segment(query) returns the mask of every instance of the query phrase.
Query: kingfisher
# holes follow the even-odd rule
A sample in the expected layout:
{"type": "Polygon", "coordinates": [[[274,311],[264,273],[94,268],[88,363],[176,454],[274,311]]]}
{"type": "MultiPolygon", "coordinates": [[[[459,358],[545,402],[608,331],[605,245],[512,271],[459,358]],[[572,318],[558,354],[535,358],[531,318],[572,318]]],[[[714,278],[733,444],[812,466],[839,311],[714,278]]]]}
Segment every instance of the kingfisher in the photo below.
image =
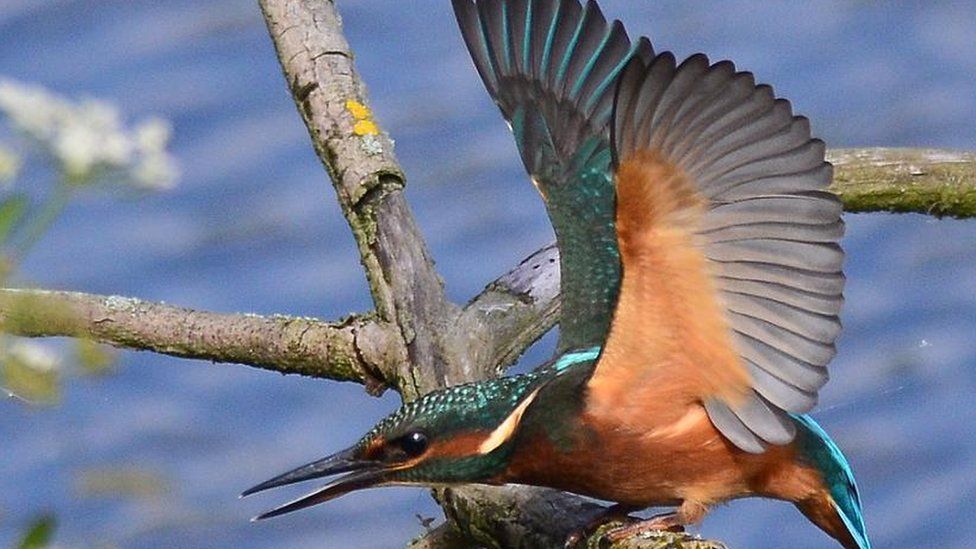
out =
{"type": "Polygon", "coordinates": [[[827,190],[833,173],[822,141],[812,138],[808,119],[793,114],[790,103],[728,61],[712,63],[700,53],[679,62],[671,52],[656,53],[647,37],[632,42],[619,21],[608,22],[594,0],[453,0],[455,15],[477,71],[510,127],[526,170],[544,200],[560,251],[562,310],[555,357],[529,373],[448,387],[404,404],[351,447],[257,485],[244,493],[346,473],[313,493],[256,517],[265,519],[328,501],[355,490],[386,485],[519,484],[549,487],[616,503],[610,511],[665,506],[674,510],[611,530],[611,540],[653,530],[675,530],[700,522],[711,507],[737,498],[764,497],[792,502],[804,516],[846,548],[870,548],[852,468],[836,444],[809,414],[828,378],[827,365],[834,355],[844,288],[841,202],[827,190]]]}

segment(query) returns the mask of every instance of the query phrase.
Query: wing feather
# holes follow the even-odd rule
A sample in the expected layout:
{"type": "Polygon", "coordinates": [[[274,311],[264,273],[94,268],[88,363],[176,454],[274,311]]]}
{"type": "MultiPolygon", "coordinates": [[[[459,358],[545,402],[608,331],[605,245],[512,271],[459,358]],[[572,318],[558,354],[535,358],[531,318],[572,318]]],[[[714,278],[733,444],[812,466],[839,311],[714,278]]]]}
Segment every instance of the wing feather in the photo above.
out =
{"type": "Polygon", "coordinates": [[[808,390],[787,382],[746,360],[747,366],[757,392],[775,406],[781,409],[801,409],[809,412],[817,403],[817,394],[816,389],[808,390]]]}
{"type": "Polygon", "coordinates": [[[610,135],[616,169],[618,241],[624,269],[621,290],[606,346],[589,382],[589,398],[602,410],[616,394],[611,385],[629,384],[650,393],[666,381],[676,405],[704,405],[714,426],[735,445],[748,452],[762,452],[767,444],[787,444],[796,434],[790,414],[806,412],[817,402],[817,392],[829,378],[826,366],[834,356],[844,281],[842,270],[843,254],[838,242],[843,233],[840,201],[826,190],[832,173],[821,141],[811,138],[808,119],[794,115],[789,101],[775,98],[770,86],[756,85],[750,73],[737,73],[729,61],[710,65],[704,55],[695,55],[678,65],[666,51],[647,63],[633,60],[620,80],[610,135]]]}
{"type": "Polygon", "coordinates": [[[619,282],[619,263],[613,226],[614,202],[609,139],[609,125],[616,82],[631,58],[651,59],[654,52],[646,38],[632,44],[620,22],[608,22],[594,0],[582,4],[577,0],[452,0],[461,33],[483,82],[511,127],[525,168],[543,197],[559,243],[563,296],[559,347],[562,351],[602,344],[606,336],[619,282]]]}
{"type": "Polygon", "coordinates": [[[756,85],[754,76],[725,61],[710,65],[705,55],[695,55],[679,64],[668,51],[656,56],[646,38],[631,44],[620,22],[608,22],[593,0],[452,0],[462,34],[485,86],[512,127],[522,160],[545,200],[561,251],[563,310],[559,348],[564,350],[606,344],[589,382],[591,398],[610,403],[621,386],[653,389],[657,378],[686,392],[673,395],[679,402],[704,405],[713,424],[739,448],[756,452],[794,437],[789,414],[809,411],[828,376],[826,366],[833,355],[843,297],[841,202],[826,191],[833,170],[824,160],[824,143],[810,137],[810,125],[767,85],[756,85]]]}

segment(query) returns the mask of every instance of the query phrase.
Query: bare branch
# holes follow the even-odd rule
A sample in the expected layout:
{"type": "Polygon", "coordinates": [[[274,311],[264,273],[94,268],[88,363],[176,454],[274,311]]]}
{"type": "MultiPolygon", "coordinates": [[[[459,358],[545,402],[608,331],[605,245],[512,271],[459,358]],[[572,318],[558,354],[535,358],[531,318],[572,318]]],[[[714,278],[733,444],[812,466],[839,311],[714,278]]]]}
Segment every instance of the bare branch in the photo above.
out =
{"type": "Polygon", "coordinates": [[[855,212],[888,211],[900,213],[913,212],[941,217],[946,216],[961,218],[976,217],[976,153],[931,149],[870,148],[866,149],[842,149],[830,151],[827,158],[835,165],[835,179],[831,189],[841,197],[846,211],[855,212]]]}
{"type": "Polygon", "coordinates": [[[459,488],[450,488],[436,491],[435,496],[459,530],[471,539],[491,547],[560,547],[570,534],[598,516],[603,511],[600,506],[555,490],[529,487],[472,485],[459,488]]]}
{"type": "Polygon", "coordinates": [[[477,370],[465,373],[472,379],[479,379],[500,374],[520,356],[526,348],[552,328],[558,320],[559,308],[559,251],[555,244],[550,244],[524,260],[513,270],[493,282],[466,306],[453,329],[453,336],[464,343],[468,353],[467,363],[476,366],[477,370]]]}
{"type": "Polygon", "coordinates": [[[69,292],[19,289],[0,289],[0,329],[11,334],[29,337],[64,336],[85,338],[122,348],[153,351],[173,356],[244,364],[284,373],[364,383],[373,392],[380,391],[406,354],[395,326],[364,316],[355,316],[333,323],[307,318],[212,313],[130,298],[69,292]]]}
{"type": "Polygon", "coordinates": [[[317,153],[331,176],[341,206],[357,241],[379,317],[400,327],[410,360],[403,363],[399,376],[407,383],[397,383],[407,399],[457,379],[449,379],[446,365],[452,361],[452,353],[441,338],[458,310],[445,298],[442,282],[435,270],[428,249],[402,193],[405,179],[393,153],[392,142],[380,129],[367,105],[365,88],[353,64],[353,54],[342,32],[341,22],[332,1],[312,0],[261,0],[260,4],[297,107],[305,121],[317,153]]]}

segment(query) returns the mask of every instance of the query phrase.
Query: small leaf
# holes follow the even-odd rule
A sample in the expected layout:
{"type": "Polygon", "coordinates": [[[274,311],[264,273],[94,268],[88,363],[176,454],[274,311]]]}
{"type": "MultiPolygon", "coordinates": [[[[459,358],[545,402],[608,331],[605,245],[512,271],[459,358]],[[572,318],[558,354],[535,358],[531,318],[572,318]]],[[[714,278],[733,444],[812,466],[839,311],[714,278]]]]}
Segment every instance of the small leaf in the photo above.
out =
{"type": "Polygon", "coordinates": [[[16,225],[20,220],[25,212],[29,203],[27,196],[22,193],[16,193],[0,202],[0,243],[5,242],[16,225]]]}
{"type": "Polygon", "coordinates": [[[42,515],[31,524],[28,530],[16,546],[19,549],[45,549],[51,545],[53,536],[57,523],[56,518],[52,515],[42,515]]]}

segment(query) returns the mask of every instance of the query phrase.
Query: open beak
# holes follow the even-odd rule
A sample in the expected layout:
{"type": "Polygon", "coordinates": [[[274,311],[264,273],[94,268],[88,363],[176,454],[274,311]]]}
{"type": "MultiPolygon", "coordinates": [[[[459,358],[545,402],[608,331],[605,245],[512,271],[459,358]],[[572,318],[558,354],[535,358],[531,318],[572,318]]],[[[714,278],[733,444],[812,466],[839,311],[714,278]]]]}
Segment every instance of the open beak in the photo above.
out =
{"type": "Polygon", "coordinates": [[[385,468],[378,462],[356,459],[354,447],[300,467],[245,490],[240,496],[243,497],[272,488],[344,473],[348,473],[318,490],[298,499],[257,516],[251,519],[255,521],[277,516],[335,499],[350,492],[379,485],[384,482],[385,468]]]}

